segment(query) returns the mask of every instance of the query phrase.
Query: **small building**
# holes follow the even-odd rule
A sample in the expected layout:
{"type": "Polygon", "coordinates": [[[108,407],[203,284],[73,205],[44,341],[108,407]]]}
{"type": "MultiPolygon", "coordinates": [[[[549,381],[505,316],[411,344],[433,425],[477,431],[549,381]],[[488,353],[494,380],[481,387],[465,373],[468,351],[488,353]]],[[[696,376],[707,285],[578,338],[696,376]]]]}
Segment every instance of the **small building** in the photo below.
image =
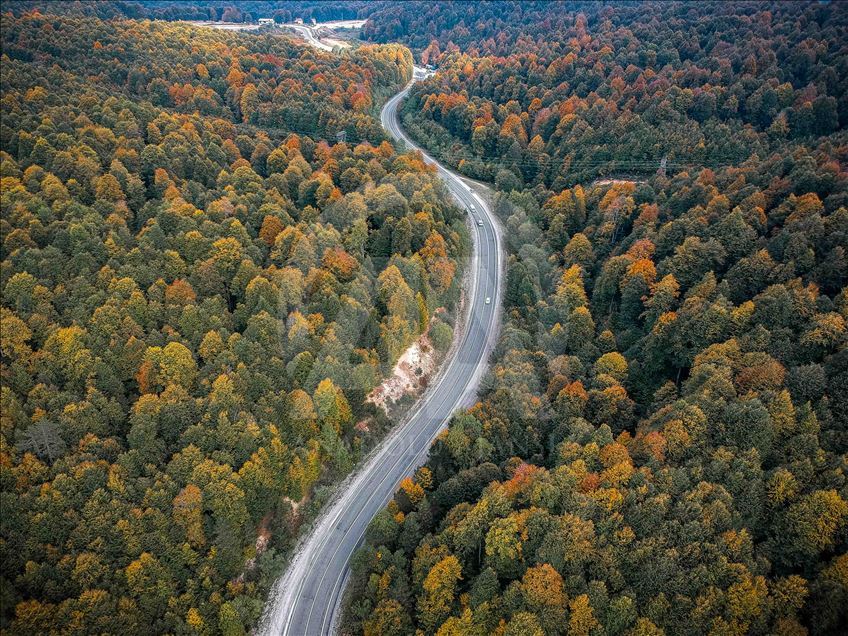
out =
{"type": "Polygon", "coordinates": [[[274,26],[274,19],[272,18],[259,18],[258,21],[259,26],[274,26]]]}
{"type": "Polygon", "coordinates": [[[310,19],[310,21],[313,26],[317,25],[317,22],[315,18],[314,17],[310,19]]]}
{"type": "Polygon", "coordinates": [[[299,17],[297,18],[295,18],[294,23],[297,24],[303,24],[303,19],[299,17]]]}

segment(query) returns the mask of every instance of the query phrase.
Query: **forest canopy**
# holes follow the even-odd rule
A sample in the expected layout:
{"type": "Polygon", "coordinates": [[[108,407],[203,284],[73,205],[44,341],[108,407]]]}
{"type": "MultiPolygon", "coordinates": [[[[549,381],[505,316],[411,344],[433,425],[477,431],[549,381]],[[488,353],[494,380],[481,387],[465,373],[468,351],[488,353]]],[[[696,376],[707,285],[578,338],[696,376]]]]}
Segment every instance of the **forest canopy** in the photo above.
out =
{"type": "Polygon", "coordinates": [[[399,39],[415,47],[422,62],[439,65],[440,74],[414,87],[405,109],[407,128],[465,174],[497,183],[502,189],[539,184],[554,190],[610,175],[645,176],[663,166],[667,171],[736,166],[754,155],[762,157],[794,147],[814,147],[848,124],[848,80],[843,42],[848,23],[845,13],[826,3],[702,3],[699,10],[686,3],[632,3],[579,5],[576,11],[557,3],[404,4],[402,34],[394,27],[399,19],[377,12],[365,26],[364,35],[378,41],[399,39]]]}
{"type": "Polygon", "coordinates": [[[52,14],[97,17],[101,19],[124,18],[175,21],[184,20],[217,21],[235,23],[255,22],[259,18],[273,18],[277,23],[290,22],[297,18],[305,20],[315,19],[319,21],[361,19],[390,4],[384,0],[373,2],[365,0],[148,0],[122,0],[105,2],[98,0],[65,0],[61,2],[46,2],[42,0],[8,0],[7,8],[17,15],[34,10],[52,14]]]}
{"type": "Polygon", "coordinates": [[[834,2],[316,2],[152,1],[47,3],[28,0],[3,4],[0,145],[0,562],[0,631],[11,633],[246,633],[255,625],[267,594],[299,535],[337,483],[392,424],[366,397],[422,332],[449,343],[470,244],[462,213],[421,157],[392,147],[375,114],[412,76],[414,59],[439,71],[413,87],[403,109],[403,126],[430,152],[465,175],[490,182],[507,252],[502,329],[475,406],[457,413],[431,446],[429,458],[373,520],[352,566],[342,630],[350,634],[447,636],[841,634],[848,623],[848,151],[848,12],[834,2]],[[245,33],[192,26],[180,20],[248,22],[258,19],[367,19],[355,47],[326,55],[279,32],[245,33]]]}
{"type": "Polygon", "coordinates": [[[355,558],[344,627],[352,633],[465,635],[620,634],[839,634],[848,622],[848,336],[848,228],[846,156],[846,13],[835,3],[480,3],[410,3],[374,14],[362,32],[374,41],[404,41],[440,72],[413,87],[403,121],[410,132],[458,171],[496,183],[495,210],[504,224],[509,257],[503,330],[477,406],[457,415],[432,446],[428,461],[371,523],[364,547],[355,558]]]}
{"type": "Polygon", "coordinates": [[[372,113],[411,77],[411,54],[402,46],[364,46],[344,55],[323,54],[284,36],[247,35],[170,23],[28,13],[2,16],[1,231],[2,381],[0,430],[2,630],[9,633],[244,633],[259,617],[267,590],[296,538],[300,524],[320,507],[329,485],[346,473],[390,424],[384,413],[364,401],[406,347],[433,324],[443,332],[460,293],[460,257],[468,252],[468,232],[444,188],[417,155],[396,153],[372,113]],[[335,143],[338,131],[346,131],[347,143],[335,143]]]}

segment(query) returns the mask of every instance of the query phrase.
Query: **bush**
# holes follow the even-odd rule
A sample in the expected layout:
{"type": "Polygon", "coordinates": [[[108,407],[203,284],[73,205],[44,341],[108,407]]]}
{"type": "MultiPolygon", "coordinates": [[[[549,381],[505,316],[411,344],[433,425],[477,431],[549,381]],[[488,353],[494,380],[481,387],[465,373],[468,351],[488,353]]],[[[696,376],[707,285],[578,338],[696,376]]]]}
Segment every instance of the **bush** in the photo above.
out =
{"type": "Polygon", "coordinates": [[[448,325],[440,321],[434,321],[429,331],[430,340],[437,351],[443,354],[450,348],[453,337],[453,329],[448,325]]]}

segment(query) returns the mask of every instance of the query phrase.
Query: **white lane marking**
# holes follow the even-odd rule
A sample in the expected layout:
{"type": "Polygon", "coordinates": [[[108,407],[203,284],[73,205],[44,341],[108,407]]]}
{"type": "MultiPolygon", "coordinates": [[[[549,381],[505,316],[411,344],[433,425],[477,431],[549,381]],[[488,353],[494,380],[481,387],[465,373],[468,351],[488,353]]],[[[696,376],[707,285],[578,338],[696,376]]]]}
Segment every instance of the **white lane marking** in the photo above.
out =
{"type": "MultiPolygon", "coordinates": [[[[301,554],[293,561],[292,565],[310,554],[319,555],[323,550],[332,533],[324,533],[322,539],[312,548],[308,541],[301,554]]],[[[345,506],[341,505],[347,498],[344,494],[333,509],[332,507],[328,513],[331,516],[327,518],[331,525],[335,525],[345,511],[345,506]]],[[[294,609],[303,593],[306,580],[302,575],[291,597],[291,605],[294,609]]],[[[359,476],[355,477],[351,487],[351,492],[354,487],[367,480],[361,475],[369,473],[366,465],[359,476]]],[[[293,610],[287,617],[281,633],[285,636],[289,631],[294,614],[293,610]]],[[[393,104],[398,102],[408,90],[412,83],[411,80],[406,88],[389,101],[393,104]]],[[[386,447],[378,453],[373,462],[378,463],[390,447],[392,443],[387,443],[386,447]]],[[[396,430],[399,437],[406,427],[403,426],[396,430]]],[[[286,576],[279,581],[282,588],[286,576]]],[[[285,602],[285,591],[281,602],[285,602]]],[[[388,106],[383,106],[385,111],[388,106]]]]}
{"type": "MultiPolygon", "coordinates": [[[[471,296],[472,302],[469,302],[469,314],[468,327],[463,335],[463,339],[457,350],[457,354],[451,360],[445,372],[437,385],[433,395],[437,394],[442,382],[449,376],[454,364],[459,358],[459,352],[463,350],[471,332],[471,327],[473,315],[473,300],[477,294],[478,280],[480,273],[479,263],[482,250],[482,243],[478,241],[478,248],[475,255],[475,262],[472,290],[471,296]]],[[[364,505],[362,505],[351,523],[345,531],[322,574],[321,578],[318,583],[318,590],[320,590],[324,579],[331,564],[348,534],[366,508],[385,481],[391,474],[403,458],[403,453],[400,456],[386,473],[384,477],[372,491],[364,505]]],[[[463,389],[454,404],[451,413],[451,417],[453,413],[466,398],[466,391],[470,381],[470,377],[463,386],[463,389]]],[[[311,621],[317,599],[317,592],[310,607],[310,611],[306,623],[307,628],[311,621]]],[[[421,409],[430,404],[428,400],[421,404],[411,417],[406,421],[411,422],[420,413],[421,409]]],[[[446,420],[437,429],[430,439],[431,444],[436,435],[444,428],[446,420]]],[[[334,613],[336,609],[327,607],[322,620],[321,632],[323,633],[327,610],[332,610],[334,613]]],[[[333,591],[338,583],[338,579],[344,574],[347,568],[343,568],[334,584],[333,591]]],[[[413,438],[412,442],[417,442],[420,436],[424,431],[422,430],[413,438]]],[[[359,542],[367,529],[367,524],[366,526],[355,543],[359,542]]],[[[398,121],[396,109],[392,112],[395,116],[392,119],[393,123],[398,121]]],[[[446,398],[443,397],[437,406],[442,406],[446,398]]],[[[387,496],[388,501],[394,493],[394,489],[387,496]]],[[[407,465],[402,473],[407,474],[409,465],[407,465]]],[[[452,194],[461,200],[457,193],[452,191],[452,194]]],[[[413,444],[411,442],[406,448],[411,448],[413,444]]],[[[455,178],[455,183],[463,183],[455,178]]],[[[417,453],[413,458],[413,463],[417,458],[417,453]]],[[[288,624],[284,632],[284,636],[288,629],[288,624]]],[[[483,341],[485,347],[486,338],[483,341]]],[[[429,443],[426,448],[429,450],[429,443]]],[[[479,362],[476,366],[480,366],[479,362]]],[[[319,550],[323,547],[323,543],[319,550]]],[[[300,597],[298,595],[295,600],[300,597]]]]}
{"type": "MultiPolygon", "coordinates": [[[[400,128],[395,110],[395,118],[387,125],[383,122],[385,127],[399,139],[414,148],[419,150],[429,163],[435,164],[439,173],[444,173],[449,186],[459,184],[467,191],[472,193],[474,197],[481,205],[487,220],[491,223],[494,236],[496,266],[493,273],[496,282],[501,284],[500,268],[499,231],[497,223],[488,207],[475,191],[456,175],[442,166],[425,152],[416,146],[404,133],[400,128]]],[[[374,464],[373,468],[377,469],[389,450],[393,450],[409,427],[411,422],[415,419],[423,408],[431,405],[432,397],[423,403],[407,421],[407,425],[397,430],[397,436],[372,460],[374,464]]],[[[403,475],[408,474],[410,468],[418,464],[428,453],[433,441],[444,428],[450,416],[442,421],[442,422],[433,432],[427,445],[420,450],[404,468],[403,475]]],[[[473,318],[473,301],[476,296],[477,280],[480,274],[479,262],[482,256],[483,248],[489,248],[488,240],[481,242],[475,234],[478,243],[475,255],[476,264],[473,278],[474,284],[471,296],[472,301],[469,305],[469,316],[473,318]]],[[[487,328],[483,331],[489,336],[483,339],[481,343],[484,353],[492,338],[492,326],[498,313],[494,310],[498,307],[497,300],[500,294],[500,284],[495,285],[495,296],[496,302],[491,307],[493,311],[488,312],[487,328]]],[[[468,389],[472,379],[476,379],[485,368],[486,364],[479,364],[483,361],[481,355],[474,372],[464,385],[458,399],[454,404],[452,414],[467,397],[468,389]]],[[[459,358],[459,352],[464,349],[471,330],[469,321],[469,328],[464,335],[456,356],[452,360],[444,374],[435,388],[433,395],[437,394],[442,382],[450,375],[450,371],[455,360],[459,358]]],[[[344,540],[373,496],[379,488],[373,491],[366,503],[360,510],[352,523],[341,538],[344,540]]],[[[331,525],[334,525],[346,508],[341,505],[344,501],[344,496],[337,505],[338,509],[332,517],[331,525]]],[[[327,532],[315,550],[309,552],[320,554],[333,532],[327,532]]],[[[371,471],[363,471],[351,486],[351,490],[362,482],[367,482],[366,477],[370,475],[371,471]]],[[[293,599],[293,606],[302,597],[304,582],[302,578],[293,599]]],[[[408,87],[389,101],[392,107],[406,94],[412,83],[411,81],[408,87]]],[[[403,452],[378,485],[381,486],[404,456],[403,452]]],[[[283,629],[285,635],[289,630],[293,616],[293,611],[288,617],[283,629]]],[[[331,607],[327,606],[322,622],[322,632],[326,621],[326,611],[336,609],[337,604],[333,602],[331,607]]],[[[437,404],[433,402],[432,406],[439,407],[443,405],[446,398],[443,397],[437,404]]],[[[394,494],[394,490],[386,494],[385,501],[389,501],[394,494]]],[[[367,524],[355,543],[358,544],[367,529],[367,524]]],[[[339,576],[336,581],[331,591],[334,595],[338,586],[339,576]]],[[[462,203],[462,198],[458,193],[452,190],[452,194],[462,203]]],[[[417,442],[424,430],[413,437],[413,442],[417,442]]],[[[330,566],[338,550],[338,546],[327,565],[330,566]]],[[[347,578],[349,568],[342,568],[342,574],[347,578]]],[[[407,449],[413,448],[415,444],[408,444],[407,449]]],[[[488,249],[485,249],[486,256],[491,256],[488,249]]],[[[317,593],[313,600],[313,609],[317,598],[317,593]]],[[[488,234],[484,226],[483,234],[488,234]]],[[[307,626],[311,618],[311,610],[307,626]]],[[[486,306],[481,310],[485,313],[486,306]]],[[[384,106],[384,113],[388,109],[384,106]]],[[[485,262],[488,266],[488,257],[485,262]]],[[[324,577],[322,576],[321,583],[324,577]]]]}
{"type": "MultiPolygon", "coordinates": [[[[389,470],[381,481],[360,509],[354,519],[345,531],[324,570],[317,589],[321,588],[324,579],[343,542],[347,540],[349,534],[358,520],[360,516],[368,506],[380,487],[396,468],[398,463],[403,459],[404,455],[402,454],[389,470]]],[[[430,439],[428,444],[422,450],[414,455],[412,459],[404,468],[400,475],[408,475],[410,471],[417,463],[422,455],[428,453],[432,442],[445,426],[448,420],[444,420],[441,425],[436,428],[430,439]]],[[[467,397],[467,390],[472,380],[473,375],[467,379],[462,388],[456,402],[454,402],[451,415],[467,397]]],[[[321,633],[324,633],[324,629],[328,616],[332,625],[332,617],[335,611],[335,605],[326,607],[322,618],[321,633]]],[[[340,579],[347,575],[348,568],[343,568],[340,572],[335,581],[331,590],[331,595],[337,596],[336,592],[340,579]]],[[[451,178],[449,185],[460,185],[470,191],[470,188],[463,182],[449,171],[445,170],[451,178]]],[[[463,349],[471,331],[471,323],[469,323],[469,327],[464,335],[463,341],[458,349],[457,354],[463,349]]],[[[489,333],[496,312],[489,312],[489,318],[487,326],[483,333],[489,333]]],[[[307,628],[310,625],[317,597],[313,601],[306,624],[307,628]]],[[[359,537],[355,540],[354,547],[358,545],[367,530],[367,524],[360,533],[359,537]]],[[[478,254],[482,257],[483,246],[488,247],[488,242],[478,242],[478,254]]],[[[483,338],[481,343],[483,351],[481,351],[480,360],[482,362],[482,353],[485,351],[489,338],[483,338]]],[[[454,362],[459,356],[457,355],[450,363],[448,369],[442,379],[443,380],[448,376],[454,362]]],[[[390,501],[396,489],[387,493],[383,501],[385,502],[390,501]]],[[[420,432],[407,447],[407,449],[415,447],[412,442],[417,442],[420,437],[420,432]]],[[[474,275],[475,283],[480,273],[480,268],[476,266],[474,275]]],[[[452,194],[463,203],[462,197],[456,192],[452,191],[452,194]]],[[[488,213],[488,209],[485,203],[477,197],[483,207],[488,213]]],[[[397,122],[396,111],[394,112],[395,117],[390,120],[393,123],[397,122]]],[[[445,399],[443,398],[436,407],[440,406],[444,403],[445,399]]],[[[476,372],[482,365],[478,363],[475,367],[476,372]]],[[[393,125],[391,132],[395,132],[393,125]]],[[[472,293],[472,300],[476,294],[472,293]]],[[[469,306],[469,312],[473,308],[469,306]]],[[[483,233],[486,234],[485,227],[483,233]]],[[[497,243],[495,243],[496,248],[497,253],[497,243]]],[[[476,283],[474,286],[476,292],[476,283]]],[[[437,390],[441,383],[437,386],[437,390]]],[[[410,420],[414,419],[414,415],[410,420]]],[[[497,276],[497,269],[495,275],[497,276]]]]}
{"type": "MultiPolygon", "coordinates": [[[[443,422],[432,434],[428,442],[419,452],[414,455],[412,459],[404,468],[401,475],[406,476],[411,472],[411,469],[420,464],[426,457],[433,442],[439,434],[447,426],[447,420],[443,420],[443,422]]],[[[459,405],[467,398],[468,390],[476,374],[468,378],[463,386],[459,396],[453,407],[454,412],[460,407],[459,405]]],[[[329,616],[331,627],[333,622],[333,616],[335,615],[336,605],[326,607],[322,620],[321,633],[324,634],[324,627],[329,616]]],[[[337,577],[331,590],[331,595],[337,598],[336,590],[342,577],[346,579],[349,573],[349,568],[343,568],[337,577]]],[[[497,312],[491,311],[489,314],[487,327],[484,333],[490,333],[497,312]]],[[[387,504],[394,495],[396,488],[386,494],[383,500],[383,507],[387,504]]],[[[360,533],[354,544],[354,548],[360,543],[367,529],[367,525],[360,533]]],[[[488,338],[484,338],[481,342],[481,358],[487,347],[488,342],[488,338]]],[[[342,537],[342,540],[346,539],[349,532],[352,528],[353,523],[342,537]]],[[[475,370],[476,371],[485,366],[478,363],[475,370]]],[[[376,492],[376,488],[371,497],[366,501],[366,506],[376,492]]],[[[417,442],[420,436],[420,432],[413,441],[417,442]]],[[[307,622],[307,628],[311,620],[311,613],[307,622]]],[[[319,588],[323,581],[324,575],[319,583],[319,588]]],[[[338,547],[332,558],[330,562],[338,551],[338,547]]],[[[385,480],[385,478],[378,484],[381,485],[385,480]]],[[[393,471],[398,462],[391,469],[393,471]]],[[[364,508],[357,514],[357,518],[364,508]]],[[[411,443],[408,448],[413,446],[411,443]]],[[[315,602],[313,599],[313,608],[315,602]]]]}

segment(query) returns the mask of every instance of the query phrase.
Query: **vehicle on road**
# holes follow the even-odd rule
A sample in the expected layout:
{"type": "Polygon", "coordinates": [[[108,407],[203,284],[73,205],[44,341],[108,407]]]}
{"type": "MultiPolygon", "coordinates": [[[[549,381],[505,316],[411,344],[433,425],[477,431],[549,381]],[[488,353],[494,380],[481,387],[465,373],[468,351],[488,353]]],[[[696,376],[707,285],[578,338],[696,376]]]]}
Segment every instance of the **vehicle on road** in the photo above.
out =
{"type": "Polygon", "coordinates": [[[477,221],[477,225],[481,227],[483,226],[483,221],[479,219],[477,221]]]}
{"type": "MultiPolygon", "coordinates": [[[[498,325],[496,300],[500,298],[502,281],[501,270],[500,233],[491,212],[482,199],[455,173],[439,165],[424,153],[425,160],[433,163],[460,207],[465,209],[480,226],[486,218],[490,220],[492,232],[475,232],[469,283],[468,325],[459,337],[455,354],[448,359],[433,385],[413,409],[374,451],[328,506],[308,536],[304,538],[286,572],[275,584],[263,623],[257,632],[263,636],[328,636],[336,630],[335,622],[349,572],[350,559],[361,542],[370,521],[393,497],[397,484],[425,461],[431,442],[446,425],[455,411],[475,403],[477,387],[497,338],[498,325]],[[478,290],[492,292],[493,284],[495,296],[486,298],[482,308],[478,290]]],[[[398,106],[409,90],[410,85],[387,101],[381,112],[381,122],[390,135],[408,148],[422,150],[404,134],[399,122],[398,106]]]]}

